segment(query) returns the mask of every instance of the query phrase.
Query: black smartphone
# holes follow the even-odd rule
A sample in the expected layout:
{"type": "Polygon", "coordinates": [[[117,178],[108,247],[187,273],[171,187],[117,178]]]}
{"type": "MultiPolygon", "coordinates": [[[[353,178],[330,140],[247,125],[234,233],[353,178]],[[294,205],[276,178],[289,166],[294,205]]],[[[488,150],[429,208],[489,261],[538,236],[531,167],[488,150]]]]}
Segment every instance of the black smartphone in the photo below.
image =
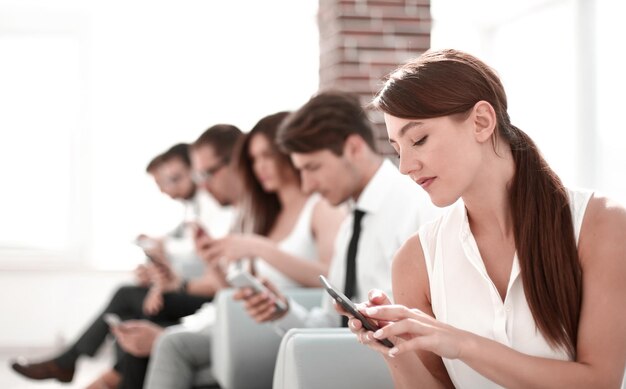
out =
{"type": "MultiPolygon", "coordinates": [[[[339,303],[342,307],[345,310],[359,320],[360,320],[364,328],[373,332],[377,331],[379,327],[373,323],[371,319],[366,318],[356,307],[353,302],[342,293],[336,290],[322,274],[319,278],[324,287],[331,297],[339,303]]],[[[378,342],[389,348],[394,347],[393,343],[387,339],[377,339],[378,342]]]]}

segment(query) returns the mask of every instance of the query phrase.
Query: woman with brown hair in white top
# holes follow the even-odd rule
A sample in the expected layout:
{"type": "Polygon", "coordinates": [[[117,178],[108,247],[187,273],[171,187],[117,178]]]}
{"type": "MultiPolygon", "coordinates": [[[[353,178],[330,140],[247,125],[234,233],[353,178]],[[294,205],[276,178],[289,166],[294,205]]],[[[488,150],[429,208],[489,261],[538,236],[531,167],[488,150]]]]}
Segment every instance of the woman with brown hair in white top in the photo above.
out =
{"type": "Polygon", "coordinates": [[[383,327],[374,333],[363,330],[360,322],[352,317],[350,326],[362,342],[383,353],[398,388],[417,387],[504,388],[561,388],[620,387],[626,362],[626,210],[594,192],[566,189],[542,157],[532,140],[509,120],[505,91],[495,72],[477,58],[455,50],[430,51],[393,72],[373,101],[373,106],[383,111],[391,144],[399,155],[401,172],[409,176],[428,193],[436,206],[456,204],[440,219],[424,227],[404,244],[393,261],[393,306],[384,294],[373,290],[361,310],[383,327]],[[395,346],[389,350],[374,340],[388,338],[395,346]]]}

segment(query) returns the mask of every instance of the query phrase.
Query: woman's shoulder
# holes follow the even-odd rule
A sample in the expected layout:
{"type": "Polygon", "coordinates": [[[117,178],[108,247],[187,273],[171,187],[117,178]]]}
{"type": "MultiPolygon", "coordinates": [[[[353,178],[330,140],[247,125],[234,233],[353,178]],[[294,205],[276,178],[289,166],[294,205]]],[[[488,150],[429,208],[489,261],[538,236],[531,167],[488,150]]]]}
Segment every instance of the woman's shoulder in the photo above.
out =
{"type": "Polygon", "coordinates": [[[395,302],[413,307],[419,307],[423,309],[430,301],[428,273],[419,233],[416,233],[407,239],[397,252],[392,263],[392,283],[395,302]]]}
{"type": "Polygon", "coordinates": [[[393,262],[395,267],[406,268],[413,268],[420,259],[423,261],[423,257],[422,246],[420,239],[419,232],[416,232],[407,239],[400,247],[397,251],[393,262]]]}
{"type": "Polygon", "coordinates": [[[626,254],[626,239],[624,239],[624,233],[626,230],[626,208],[621,204],[601,194],[596,192],[591,197],[586,208],[582,224],[579,243],[579,252],[583,266],[591,260],[595,263],[599,261],[610,260],[626,254]]]}
{"type": "MultiPolygon", "coordinates": [[[[595,192],[589,200],[583,222],[584,229],[596,231],[599,229],[608,229],[613,230],[617,228],[621,228],[626,227],[626,208],[621,204],[610,198],[605,196],[601,193],[595,192]]],[[[623,234],[625,230],[621,230],[620,233],[623,234]]]]}
{"type": "Polygon", "coordinates": [[[320,223],[323,225],[327,223],[341,221],[344,219],[347,214],[347,210],[344,205],[334,206],[329,203],[325,198],[317,194],[314,194],[309,201],[313,201],[312,216],[312,223],[315,224],[320,223]]]}

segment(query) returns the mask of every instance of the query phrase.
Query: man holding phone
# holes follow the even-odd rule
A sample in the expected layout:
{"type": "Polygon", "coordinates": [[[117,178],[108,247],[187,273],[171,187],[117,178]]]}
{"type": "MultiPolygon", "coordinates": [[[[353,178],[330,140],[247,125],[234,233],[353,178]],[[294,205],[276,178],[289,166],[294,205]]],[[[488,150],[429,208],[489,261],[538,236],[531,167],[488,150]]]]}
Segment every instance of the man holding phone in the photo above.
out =
{"type": "MultiPolygon", "coordinates": [[[[104,342],[109,332],[109,325],[105,320],[106,314],[116,314],[124,320],[145,317],[163,326],[177,323],[179,318],[191,314],[213,297],[194,292],[193,288],[188,288],[182,280],[201,276],[204,266],[195,254],[194,250],[193,239],[184,236],[184,228],[180,227],[159,240],[142,236],[137,243],[141,242],[147,255],[154,258],[154,262],[139,266],[135,272],[138,285],[126,285],[118,288],[101,314],[97,316],[73,343],[53,358],[35,363],[19,360],[12,363],[13,370],[25,377],[35,380],[54,379],[63,382],[72,382],[78,359],[83,356],[93,356],[104,342]],[[166,291],[159,284],[159,291],[155,289],[156,279],[167,279],[168,286],[166,291]],[[167,312],[162,311],[164,304],[168,306],[167,312]]],[[[196,213],[210,228],[214,227],[213,219],[228,217],[228,212],[221,211],[208,195],[197,189],[197,185],[192,180],[191,163],[187,144],[182,143],[175,145],[152,159],[145,170],[154,179],[159,189],[173,200],[180,201],[188,207],[196,208],[196,213]]],[[[110,370],[104,376],[112,378],[109,382],[117,381],[120,377],[110,370]]]]}
{"type": "MultiPolygon", "coordinates": [[[[425,193],[409,179],[401,174],[394,165],[376,152],[373,129],[357,97],[346,93],[330,91],[317,94],[284,121],[278,135],[279,146],[289,153],[294,164],[300,172],[304,191],[318,192],[334,206],[348,202],[353,214],[343,222],[335,241],[334,252],[329,274],[329,282],[338,288],[350,299],[361,301],[366,299],[368,291],[373,288],[391,292],[391,261],[395,253],[409,236],[416,232],[421,224],[435,218],[437,213],[425,193]]],[[[281,332],[300,327],[338,327],[345,324],[332,305],[332,299],[325,295],[320,307],[308,310],[293,301],[288,301],[270,282],[264,282],[274,294],[251,294],[245,288],[237,292],[234,298],[244,300],[247,312],[258,322],[274,321],[275,327],[281,332]],[[278,311],[275,306],[275,298],[284,301],[288,307],[286,311],[278,311]]]]}
{"type": "MultiPolygon", "coordinates": [[[[175,375],[182,369],[186,368],[184,361],[175,358],[170,349],[186,349],[193,360],[197,354],[208,353],[211,339],[209,335],[196,337],[199,333],[203,335],[210,330],[210,323],[204,314],[204,309],[200,308],[194,315],[197,326],[202,328],[198,331],[191,330],[181,325],[165,329],[145,320],[127,321],[113,330],[118,342],[126,353],[120,367],[123,377],[118,389],[143,388],[149,361],[165,367],[158,367],[156,380],[159,381],[158,374],[175,375]],[[190,336],[194,340],[188,343],[190,336]]],[[[234,166],[230,163],[235,146],[243,134],[239,129],[231,125],[220,124],[209,127],[191,146],[191,157],[194,181],[200,188],[209,192],[221,206],[233,208],[237,206],[242,188],[234,166]]],[[[227,285],[223,271],[216,262],[206,263],[204,276],[189,280],[183,284],[180,279],[172,281],[172,287],[184,288],[188,293],[193,293],[203,291],[212,295],[227,285]]],[[[200,225],[195,225],[194,237],[196,254],[204,259],[212,241],[211,231],[207,231],[200,225]]],[[[221,226],[224,231],[233,229],[236,217],[232,217],[228,225],[221,226]]]]}

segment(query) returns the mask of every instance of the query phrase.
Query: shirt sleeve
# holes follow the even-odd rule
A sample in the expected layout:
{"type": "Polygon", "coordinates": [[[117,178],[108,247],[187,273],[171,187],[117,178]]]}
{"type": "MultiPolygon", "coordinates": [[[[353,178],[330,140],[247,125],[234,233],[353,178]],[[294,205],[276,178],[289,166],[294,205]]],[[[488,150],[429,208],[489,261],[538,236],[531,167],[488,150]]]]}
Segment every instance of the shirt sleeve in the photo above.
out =
{"type": "Polygon", "coordinates": [[[163,241],[163,245],[166,256],[171,260],[176,261],[186,261],[193,260],[197,259],[197,257],[193,240],[189,237],[185,237],[179,238],[170,236],[166,236],[163,241]]]}

